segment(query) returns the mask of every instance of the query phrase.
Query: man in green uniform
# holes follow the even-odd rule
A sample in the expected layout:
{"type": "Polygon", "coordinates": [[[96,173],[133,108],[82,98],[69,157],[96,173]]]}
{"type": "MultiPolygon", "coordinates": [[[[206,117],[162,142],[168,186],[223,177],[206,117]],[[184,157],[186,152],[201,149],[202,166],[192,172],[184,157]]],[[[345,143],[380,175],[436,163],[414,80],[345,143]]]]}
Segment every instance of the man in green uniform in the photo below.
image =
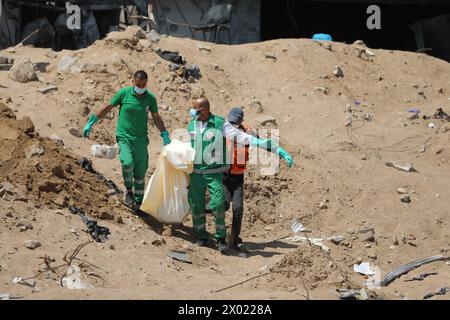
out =
{"type": "Polygon", "coordinates": [[[156,126],[160,130],[164,146],[170,143],[169,135],[159,114],[155,95],[146,89],[148,76],[145,71],[139,70],[134,74],[133,85],[120,89],[113,97],[108,105],[103,108],[96,114],[91,115],[88,122],[83,131],[83,136],[88,137],[94,124],[101,118],[105,117],[114,107],[120,106],[116,134],[116,139],[120,149],[120,159],[122,167],[122,173],[126,189],[125,202],[126,205],[138,211],[143,200],[145,181],[145,175],[148,168],[148,152],[147,147],[149,143],[148,134],[148,112],[150,111],[156,126]]]}
{"type": "MultiPolygon", "coordinates": [[[[225,241],[226,236],[225,217],[225,195],[222,181],[224,172],[229,171],[230,167],[227,151],[226,139],[235,140],[242,144],[253,145],[277,153],[280,148],[271,140],[263,140],[246,133],[238,129],[223,118],[211,113],[209,102],[205,97],[193,101],[190,113],[192,119],[188,127],[192,146],[195,150],[194,168],[190,178],[190,183],[188,197],[192,213],[194,231],[198,238],[197,245],[208,246],[208,234],[206,230],[206,215],[205,192],[207,187],[210,195],[210,209],[214,216],[216,231],[214,235],[218,250],[224,253],[228,248],[225,241]]],[[[293,162],[291,156],[287,155],[291,167],[293,162]]]]}

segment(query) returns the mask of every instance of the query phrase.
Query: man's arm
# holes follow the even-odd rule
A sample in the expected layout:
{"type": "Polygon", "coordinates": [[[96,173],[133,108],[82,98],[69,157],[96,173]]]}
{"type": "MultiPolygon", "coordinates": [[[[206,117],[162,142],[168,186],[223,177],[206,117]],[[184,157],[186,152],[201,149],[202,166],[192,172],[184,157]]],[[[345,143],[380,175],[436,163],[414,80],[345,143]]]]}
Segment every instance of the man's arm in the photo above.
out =
{"type": "Polygon", "coordinates": [[[155,125],[159,130],[161,132],[160,135],[162,137],[163,141],[163,145],[165,146],[171,143],[170,136],[169,138],[169,133],[166,129],[164,124],[158,112],[151,112],[155,125]]]}
{"type": "Polygon", "coordinates": [[[100,119],[106,116],[114,107],[113,105],[109,104],[108,105],[99,110],[96,114],[96,116],[100,119]]]}
{"type": "Polygon", "coordinates": [[[165,131],[167,131],[163,122],[158,112],[152,112],[152,117],[154,121],[156,127],[158,128],[161,133],[165,131]]]}

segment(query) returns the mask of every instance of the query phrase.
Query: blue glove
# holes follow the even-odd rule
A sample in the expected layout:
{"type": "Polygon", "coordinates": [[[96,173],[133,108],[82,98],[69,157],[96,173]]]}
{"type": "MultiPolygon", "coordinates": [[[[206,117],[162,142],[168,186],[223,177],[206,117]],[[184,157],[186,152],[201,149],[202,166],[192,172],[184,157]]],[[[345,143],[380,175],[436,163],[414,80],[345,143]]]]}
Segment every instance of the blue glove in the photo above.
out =
{"type": "Polygon", "coordinates": [[[171,143],[170,137],[169,136],[169,132],[167,131],[162,131],[160,135],[163,139],[163,145],[165,146],[171,143]]]}
{"type": "Polygon", "coordinates": [[[292,167],[293,163],[293,160],[290,154],[285,151],[282,147],[278,147],[276,151],[276,153],[286,161],[289,168],[292,167]]]}
{"type": "Polygon", "coordinates": [[[275,142],[271,139],[260,139],[256,137],[252,137],[251,142],[250,140],[250,145],[257,146],[257,147],[265,149],[272,152],[276,151],[277,145],[276,147],[276,142],[275,142]]]}
{"type": "Polygon", "coordinates": [[[92,127],[98,120],[98,116],[97,118],[96,114],[92,114],[89,119],[87,124],[86,125],[83,130],[83,137],[85,138],[89,137],[90,133],[92,129],[92,127]]]}

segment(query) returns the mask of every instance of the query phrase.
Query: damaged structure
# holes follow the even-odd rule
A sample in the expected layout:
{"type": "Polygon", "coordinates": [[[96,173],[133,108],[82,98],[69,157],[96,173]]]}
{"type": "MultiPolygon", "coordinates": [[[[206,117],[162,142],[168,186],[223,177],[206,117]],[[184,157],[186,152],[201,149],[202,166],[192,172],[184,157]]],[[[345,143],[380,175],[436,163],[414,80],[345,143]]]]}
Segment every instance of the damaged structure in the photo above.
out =
{"type": "Polygon", "coordinates": [[[279,1],[257,0],[76,0],[69,1],[15,0],[0,0],[1,13],[0,18],[0,49],[14,45],[25,39],[24,44],[53,48],[54,50],[82,48],[105,36],[108,32],[122,30],[128,25],[138,25],[148,32],[153,29],[160,34],[192,38],[198,40],[229,44],[241,44],[281,38],[310,38],[316,33],[326,33],[331,35],[335,41],[351,43],[360,38],[371,48],[380,48],[424,52],[445,60],[450,61],[450,4],[445,0],[377,0],[381,15],[381,29],[370,30],[365,24],[369,16],[367,9],[373,2],[368,0],[285,0],[279,1]],[[74,6],[79,8],[79,28],[70,28],[66,25],[70,19],[76,20],[74,6]]]}

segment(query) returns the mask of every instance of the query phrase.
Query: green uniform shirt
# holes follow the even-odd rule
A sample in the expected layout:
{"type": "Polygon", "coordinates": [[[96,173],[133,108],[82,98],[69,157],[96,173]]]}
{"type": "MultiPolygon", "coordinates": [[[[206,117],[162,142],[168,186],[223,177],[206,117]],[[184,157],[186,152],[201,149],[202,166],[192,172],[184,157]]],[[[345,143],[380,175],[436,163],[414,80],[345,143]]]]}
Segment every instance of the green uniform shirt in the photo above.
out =
{"type": "Polygon", "coordinates": [[[122,138],[131,139],[148,135],[148,111],[154,113],[158,112],[157,102],[155,95],[147,90],[142,97],[138,97],[134,91],[132,86],[121,88],[114,96],[109,103],[113,106],[120,106],[116,135],[117,137],[122,138]]]}

